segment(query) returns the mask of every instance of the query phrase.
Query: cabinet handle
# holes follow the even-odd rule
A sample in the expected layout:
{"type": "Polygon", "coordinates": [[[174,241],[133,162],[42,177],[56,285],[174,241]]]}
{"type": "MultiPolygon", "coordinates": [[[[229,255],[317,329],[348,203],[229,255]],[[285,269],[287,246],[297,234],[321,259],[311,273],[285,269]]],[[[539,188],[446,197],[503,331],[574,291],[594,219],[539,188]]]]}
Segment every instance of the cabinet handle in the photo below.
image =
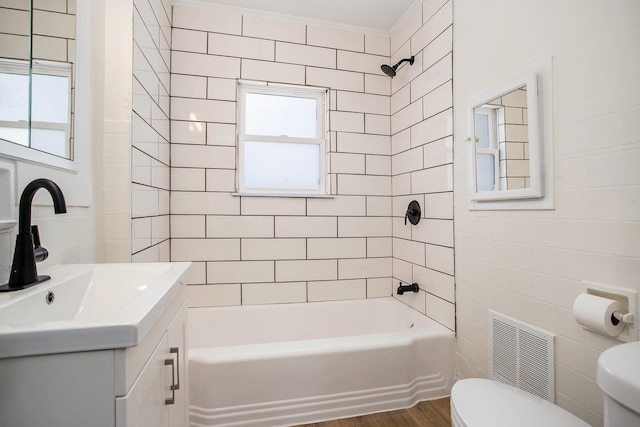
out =
{"type": "Polygon", "coordinates": [[[175,382],[175,371],[174,366],[175,366],[173,358],[169,358],[171,359],[165,359],[164,365],[167,366],[171,365],[172,377],[172,383],[170,388],[172,392],[172,397],[170,398],[166,398],[165,401],[165,405],[171,405],[175,403],[175,390],[174,386],[175,382]]]}
{"type": "Polygon", "coordinates": [[[180,388],[180,383],[179,364],[180,366],[179,357],[179,348],[177,347],[172,347],[171,346],[170,351],[171,354],[175,353],[176,355],[176,363],[177,383],[174,385],[172,385],[172,390],[179,390],[180,388]]]}

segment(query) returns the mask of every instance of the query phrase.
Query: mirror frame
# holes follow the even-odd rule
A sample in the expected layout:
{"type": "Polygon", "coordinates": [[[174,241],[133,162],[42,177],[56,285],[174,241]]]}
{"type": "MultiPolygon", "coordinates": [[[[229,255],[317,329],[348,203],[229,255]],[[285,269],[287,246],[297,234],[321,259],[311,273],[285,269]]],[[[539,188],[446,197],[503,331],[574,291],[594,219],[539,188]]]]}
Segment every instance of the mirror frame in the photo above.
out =
{"type": "Polygon", "coordinates": [[[541,209],[554,209],[553,186],[553,153],[552,102],[551,89],[552,85],[551,58],[541,64],[480,92],[468,98],[467,107],[469,158],[469,194],[471,210],[541,209]],[[527,96],[530,175],[530,187],[525,189],[502,190],[477,192],[476,142],[474,119],[474,110],[491,101],[526,85],[527,89],[527,96]]]}
{"type": "Polygon", "coordinates": [[[469,99],[469,121],[471,157],[471,168],[472,176],[470,192],[470,198],[477,201],[486,200],[494,200],[540,198],[543,194],[541,182],[542,178],[540,166],[540,147],[537,92],[538,94],[537,74],[529,73],[528,75],[511,80],[497,87],[492,88],[469,99]],[[509,190],[477,191],[476,135],[475,130],[475,109],[489,103],[494,100],[525,86],[527,93],[527,114],[528,118],[527,125],[529,144],[530,184],[529,188],[509,190]]]}

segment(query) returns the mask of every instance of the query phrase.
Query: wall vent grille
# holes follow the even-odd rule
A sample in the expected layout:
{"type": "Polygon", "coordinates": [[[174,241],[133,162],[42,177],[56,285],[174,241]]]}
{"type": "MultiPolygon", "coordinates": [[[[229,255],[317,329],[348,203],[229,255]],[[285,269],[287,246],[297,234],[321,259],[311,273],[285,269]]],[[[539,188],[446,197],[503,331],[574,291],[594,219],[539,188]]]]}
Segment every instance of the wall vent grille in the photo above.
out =
{"type": "Polygon", "coordinates": [[[491,310],[489,314],[490,346],[489,352],[490,364],[490,378],[495,380],[527,391],[551,402],[555,402],[554,334],[544,330],[523,323],[491,310]]]}

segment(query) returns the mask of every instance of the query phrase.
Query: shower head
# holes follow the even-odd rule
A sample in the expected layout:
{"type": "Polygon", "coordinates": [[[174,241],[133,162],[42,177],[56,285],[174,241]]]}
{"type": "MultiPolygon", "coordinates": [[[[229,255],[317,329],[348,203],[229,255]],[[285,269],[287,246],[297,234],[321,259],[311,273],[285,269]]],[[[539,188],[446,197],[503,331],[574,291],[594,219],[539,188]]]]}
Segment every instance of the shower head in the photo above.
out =
{"type": "Polygon", "coordinates": [[[394,67],[392,67],[386,64],[383,64],[381,67],[382,71],[387,75],[392,78],[396,75],[396,68],[394,67]]]}
{"type": "Polygon", "coordinates": [[[396,75],[396,71],[399,65],[403,63],[404,62],[409,62],[410,65],[413,65],[415,57],[411,56],[412,57],[403,59],[393,66],[390,66],[386,64],[381,65],[381,70],[387,75],[392,78],[396,75]]]}

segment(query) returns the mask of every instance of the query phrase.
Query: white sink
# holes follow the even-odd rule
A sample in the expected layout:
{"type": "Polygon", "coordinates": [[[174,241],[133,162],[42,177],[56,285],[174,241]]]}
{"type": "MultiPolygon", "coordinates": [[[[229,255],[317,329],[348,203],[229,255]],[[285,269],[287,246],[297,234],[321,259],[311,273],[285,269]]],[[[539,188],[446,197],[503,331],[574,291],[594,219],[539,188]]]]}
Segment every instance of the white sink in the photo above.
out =
{"type": "Polygon", "coordinates": [[[97,264],[61,265],[41,270],[40,274],[51,275],[51,280],[25,290],[0,294],[0,358],[57,353],[131,347],[139,344],[173,298],[185,284],[185,276],[191,263],[141,263],[137,264],[97,264]]]}

